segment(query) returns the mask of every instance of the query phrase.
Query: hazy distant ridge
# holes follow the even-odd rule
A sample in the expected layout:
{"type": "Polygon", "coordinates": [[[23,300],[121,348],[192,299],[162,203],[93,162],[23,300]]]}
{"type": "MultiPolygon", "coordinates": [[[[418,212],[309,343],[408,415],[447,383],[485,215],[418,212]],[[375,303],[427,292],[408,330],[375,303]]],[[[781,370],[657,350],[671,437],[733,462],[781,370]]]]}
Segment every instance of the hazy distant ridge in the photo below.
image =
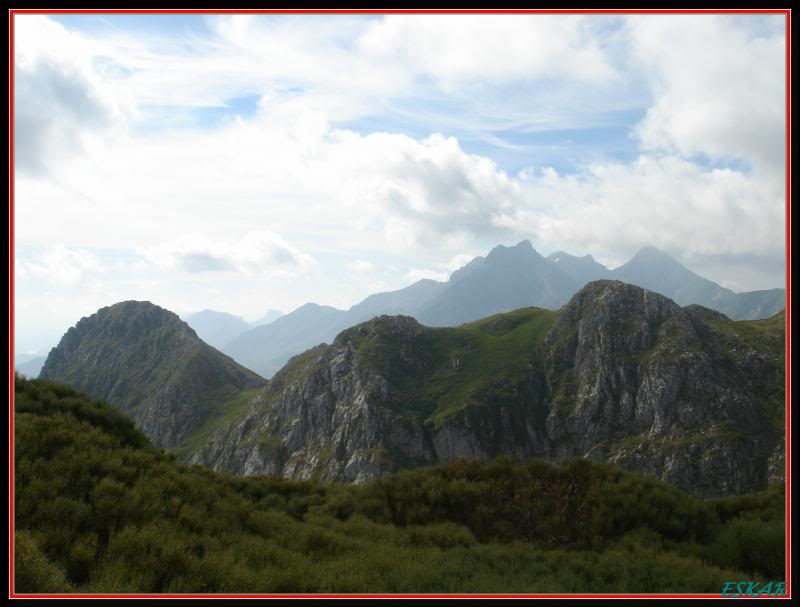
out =
{"type": "Polygon", "coordinates": [[[718,311],[735,320],[768,318],[785,307],[785,289],[735,293],[694,273],[665,252],[649,247],[642,249],[629,262],[611,271],[588,255],[579,257],[560,251],[545,258],[536,251],[529,241],[524,240],[515,246],[497,246],[485,257],[477,257],[453,273],[447,282],[422,280],[400,290],[372,295],[347,310],[312,304],[307,304],[268,325],[244,331],[220,349],[245,366],[269,378],[294,355],[317,344],[331,341],[339,331],[382,314],[402,314],[411,316],[427,326],[454,326],[498,313],[529,306],[557,309],[588,282],[603,279],[616,279],[663,294],[681,305],[697,304],[718,311]]]}

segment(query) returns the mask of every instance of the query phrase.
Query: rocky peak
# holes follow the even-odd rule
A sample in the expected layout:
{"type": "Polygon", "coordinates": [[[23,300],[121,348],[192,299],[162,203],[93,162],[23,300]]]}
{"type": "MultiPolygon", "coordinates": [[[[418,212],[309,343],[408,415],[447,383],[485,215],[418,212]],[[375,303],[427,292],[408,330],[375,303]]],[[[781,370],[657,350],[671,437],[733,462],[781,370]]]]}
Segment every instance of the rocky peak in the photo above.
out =
{"type": "Polygon", "coordinates": [[[548,343],[555,343],[569,335],[581,336],[584,340],[603,340],[606,346],[623,349],[627,352],[650,348],[655,337],[654,332],[666,319],[680,315],[687,321],[686,313],[677,304],[660,294],[625,283],[611,280],[599,280],[588,284],[575,294],[562,309],[559,318],[548,337],[548,343]]]}
{"type": "Polygon", "coordinates": [[[547,259],[555,263],[568,259],[571,260],[577,260],[591,262],[595,262],[595,260],[591,254],[580,256],[573,255],[562,250],[559,250],[547,256],[547,259]]]}
{"type": "Polygon", "coordinates": [[[135,301],[131,300],[118,303],[111,306],[101,308],[94,315],[82,318],[75,326],[77,333],[111,331],[119,337],[136,339],[152,331],[167,327],[177,329],[189,336],[196,337],[195,331],[180,319],[178,315],[148,301],[135,301]]]}
{"type": "Polygon", "coordinates": [[[142,430],[161,446],[171,446],[216,409],[242,391],[266,385],[265,380],[239,365],[201,340],[191,328],[175,314],[149,302],[125,301],[99,310],[94,314],[81,320],[63,336],[58,346],[51,351],[40,374],[42,378],[55,380],[109,402],[132,416],[142,430]]]}
{"type": "Polygon", "coordinates": [[[381,315],[341,332],[335,339],[334,344],[338,346],[344,345],[352,341],[356,338],[364,338],[372,340],[395,340],[402,341],[419,334],[423,331],[423,326],[412,317],[400,315],[391,316],[381,315]]]}
{"type": "Polygon", "coordinates": [[[503,245],[499,245],[490,251],[486,258],[487,262],[501,262],[510,259],[523,259],[540,258],[541,256],[533,247],[529,240],[524,240],[513,246],[507,247],[503,245]]]}
{"type": "Polygon", "coordinates": [[[628,263],[659,263],[678,264],[678,262],[670,255],[664,251],[653,246],[645,246],[640,249],[628,263]]]}

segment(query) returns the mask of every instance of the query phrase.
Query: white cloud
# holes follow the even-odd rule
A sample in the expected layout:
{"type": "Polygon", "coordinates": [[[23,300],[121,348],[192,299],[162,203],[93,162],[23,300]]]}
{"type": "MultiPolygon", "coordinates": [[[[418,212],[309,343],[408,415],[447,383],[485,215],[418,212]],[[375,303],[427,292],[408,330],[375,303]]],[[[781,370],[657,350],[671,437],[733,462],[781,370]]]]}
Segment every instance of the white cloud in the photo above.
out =
{"type": "Polygon", "coordinates": [[[628,21],[632,44],[632,58],[640,64],[651,87],[654,100],[637,132],[645,148],[677,151],[682,155],[704,154],[712,158],[736,158],[756,165],[760,169],[782,170],[784,166],[785,126],[785,35],[782,15],[766,20],[766,31],[751,28],[764,16],[745,16],[735,19],[729,16],[670,15],[655,19],[650,16],[631,17],[628,21]]]}
{"type": "MultiPolygon", "coordinates": [[[[643,244],[655,244],[691,261],[713,260],[713,279],[764,287],[782,272],[783,232],[783,35],[769,20],[689,18],[650,15],[631,19],[547,16],[332,18],[211,18],[213,35],[203,38],[109,29],[77,33],[43,17],[16,15],[16,111],[15,240],[52,256],[18,260],[22,276],[18,308],[38,310],[25,327],[32,332],[45,315],[39,277],[52,285],[52,300],[67,298],[65,285],[93,285],[63,309],[88,312],[119,299],[149,298],[177,310],[188,300],[254,318],[269,306],[289,310],[309,300],[346,307],[375,289],[398,288],[419,277],[445,279],[452,270],[498,243],[530,238],[541,251],[561,249],[618,264],[643,244]],[[490,153],[473,153],[475,140],[516,152],[521,167],[530,151],[526,138],[539,131],[606,126],[616,113],[630,117],[632,161],[610,160],[605,139],[588,140],[596,162],[557,170],[536,166],[514,176],[490,153]],[[244,95],[261,98],[254,113],[203,123],[194,117],[244,95]],[[102,273],[109,261],[96,252],[112,248],[145,256],[102,273]]],[[[571,141],[557,143],[567,156],[571,141]]]]}
{"type": "Polygon", "coordinates": [[[359,49],[379,61],[405,65],[420,74],[432,77],[443,87],[451,89],[458,85],[479,81],[484,84],[518,80],[549,79],[571,79],[601,84],[616,80],[618,75],[599,44],[592,26],[596,22],[581,16],[539,15],[457,15],[392,15],[372,23],[357,42],[359,49]]]}
{"type": "Polygon", "coordinates": [[[237,272],[247,276],[263,276],[292,275],[308,271],[317,265],[312,256],[301,251],[274,232],[263,230],[247,232],[241,238],[234,241],[220,241],[197,235],[189,235],[167,243],[146,248],[140,251],[145,258],[159,266],[195,273],[200,272],[237,272]]]}
{"type": "Polygon", "coordinates": [[[551,169],[535,173],[525,173],[526,196],[533,203],[518,214],[517,229],[534,235],[536,240],[549,250],[564,249],[579,253],[590,253],[610,263],[620,263],[642,246],[651,245],[665,249],[685,259],[718,256],[752,256],[779,260],[783,253],[784,202],[780,185],[763,180],[754,175],[728,169],[707,170],[680,157],[643,155],[633,164],[599,164],[580,175],[560,175],[551,169]]]}
{"type": "Polygon", "coordinates": [[[367,274],[371,273],[375,271],[375,265],[367,260],[358,259],[347,265],[351,271],[357,274],[367,274]]]}
{"type": "Polygon", "coordinates": [[[24,278],[30,277],[43,278],[52,286],[73,287],[81,283],[87,275],[100,274],[105,271],[99,259],[89,251],[69,248],[59,243],[51,247],[44,253],[28,261],[19,261],[16,267],[17,277],[24,278]]]}
{"type": "Polygon", "coordinates": [[[93,46],[81,37],[68,32],[60,25],[43,17],[31,15],[24,18],[16,17],[14,93],[15,166],[18,170],[36,174],[68,169],[64,165],[87,150],[101,148],[113,137],[125,128],[124,103],[114,83],[105,79],[95,70],[93,46]]]}

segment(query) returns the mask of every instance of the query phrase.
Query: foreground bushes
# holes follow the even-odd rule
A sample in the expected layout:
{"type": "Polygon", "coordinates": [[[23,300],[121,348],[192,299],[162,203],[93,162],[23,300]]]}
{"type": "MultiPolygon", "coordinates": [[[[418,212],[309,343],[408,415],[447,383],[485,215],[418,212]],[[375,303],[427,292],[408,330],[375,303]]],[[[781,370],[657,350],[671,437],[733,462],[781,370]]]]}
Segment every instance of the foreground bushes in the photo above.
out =
{"type": "Polygon", "coordinates": [[[491,463],[457,462],[445,467],[404,472],[360,487],[229,476],[177,464],[172,457],[152,447],[128,420],[107,406],[60,386],[40,381],[19,380],[16,385],[15,562],[16,592],[719,592],[725,580],[783,579],[783,495],[780,487],[750,497],[697,500],[664,483],[578,459],[558,467],[537,461],[522,466],[503,459],[491,463]]]}

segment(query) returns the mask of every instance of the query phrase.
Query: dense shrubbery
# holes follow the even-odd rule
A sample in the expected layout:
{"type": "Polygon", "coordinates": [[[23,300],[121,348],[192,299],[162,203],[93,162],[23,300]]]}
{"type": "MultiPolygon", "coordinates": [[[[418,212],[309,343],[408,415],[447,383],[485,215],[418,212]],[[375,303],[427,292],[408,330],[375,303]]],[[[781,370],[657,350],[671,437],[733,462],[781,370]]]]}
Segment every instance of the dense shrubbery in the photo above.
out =
{"type": "Polygon", "coordinates": [[[171,456],[153,448],[124,416],[67,388],[42,381],[16,381],[15,565],[16,592],[719,592],[724,580],[783,579],[783,495],[780,487],[750,497],[697,500],[664,483],[577,459],[558,467],[537,461],[522,466],[503,459],[491,463],[457,462],[445,467],[404,472],[360,487],[229,476],[177,464],[171,456]]]}

